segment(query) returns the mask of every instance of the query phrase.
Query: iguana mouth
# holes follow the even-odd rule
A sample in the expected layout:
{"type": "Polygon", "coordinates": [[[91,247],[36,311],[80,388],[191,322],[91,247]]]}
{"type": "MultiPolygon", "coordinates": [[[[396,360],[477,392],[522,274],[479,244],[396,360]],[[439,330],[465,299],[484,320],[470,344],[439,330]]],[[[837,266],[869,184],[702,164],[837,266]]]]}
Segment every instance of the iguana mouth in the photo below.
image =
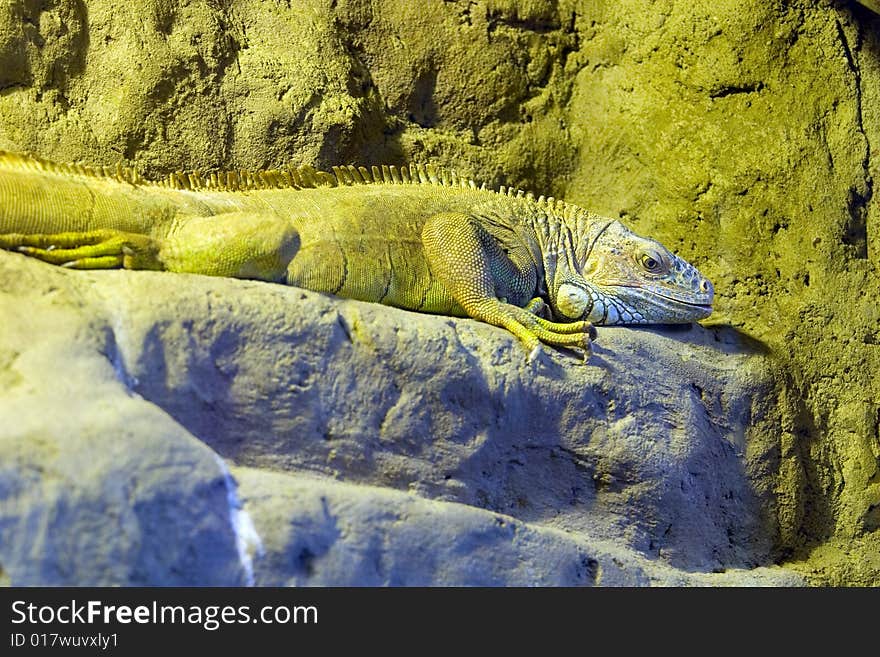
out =
{"type": "Polygon", "coordinates": [[[713,304],[699,303],[692,302],[663,295],[657,295],[662,298],[671,301],[690,307],[702,309],[707,310],[713,310],[713,304]]]}
{"type": "Polygon", "coordinates": [[[698,303],[690,301],[664,294],[654,293],[657,298],[688,309],[691,309],[707,316],[713,312],[713,305],[710,303],[698,303]]]}
{"type": "Polygon", "coordinates": [[[708,303],[704,302],[694,301],[672,294],[656,291],[652,293],[663,299],[686,305],[691,306],[712,308],[712,299],[710,299],[708,303]]]}
{"type": "MultiPolygon", "coordinates": [[[[690,307],[710,311],[713,309],[712,303],[700,303],[679,298],[671,295],[653,291],[652,293],[655,297],[663,300],[690,307]]],[[[640,286],[632,285],[619,287],[629,287],[635,289],[641,289],[640,286]]]]}

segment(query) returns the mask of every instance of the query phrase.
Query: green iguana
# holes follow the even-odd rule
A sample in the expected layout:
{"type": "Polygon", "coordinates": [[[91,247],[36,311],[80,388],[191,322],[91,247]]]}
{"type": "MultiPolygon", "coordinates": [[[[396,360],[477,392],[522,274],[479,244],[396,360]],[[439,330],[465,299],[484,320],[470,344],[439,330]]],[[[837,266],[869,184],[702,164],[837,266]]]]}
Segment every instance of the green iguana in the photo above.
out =
{"type": "Polygon", "coordinates": [[[97,169],[0,151],[0,248],[17,251],[50,263],[78,269],[149,269],[266,280],[416,311],[471,317],[509,330],[536,356],[540,344],[581,347],[588,357],[595,324],[684,323],[710,315],[714,287],[691,265],[652,240],[637,236],[616,220],[600,217],[572,204],[502,187],[496,192],[433,165],[365,167],[339,166],[330,173],[304,167],[254,172],[174,173],[161,182],[147,182],[135,171],[121,167],[97,169]]]}

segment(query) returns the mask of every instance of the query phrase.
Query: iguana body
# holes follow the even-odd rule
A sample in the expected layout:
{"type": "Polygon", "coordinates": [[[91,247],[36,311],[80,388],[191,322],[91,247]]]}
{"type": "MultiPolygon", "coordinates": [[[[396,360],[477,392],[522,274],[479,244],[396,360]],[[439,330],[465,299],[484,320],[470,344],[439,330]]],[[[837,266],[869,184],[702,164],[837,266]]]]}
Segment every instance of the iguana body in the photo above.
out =
{"type": "Polygon", "coordinates": [[[693,322],[711,313],[712,286],[696,269],[654,241],[635,236],[619,222],[597,216],[571,204],[510,190],[489,191],[450,172],[420,165],[375,168],[335,167],[333,175],[306,167],[253,173],[175,174],[160,183],[146,182],[129,169],[97,170],[0,152],[0,246],[68,267],[152,269],[267,280],[412,310],[473,317],[508,329],[533,350],[543,343],[589,348],[593,324],[693,322]]]}

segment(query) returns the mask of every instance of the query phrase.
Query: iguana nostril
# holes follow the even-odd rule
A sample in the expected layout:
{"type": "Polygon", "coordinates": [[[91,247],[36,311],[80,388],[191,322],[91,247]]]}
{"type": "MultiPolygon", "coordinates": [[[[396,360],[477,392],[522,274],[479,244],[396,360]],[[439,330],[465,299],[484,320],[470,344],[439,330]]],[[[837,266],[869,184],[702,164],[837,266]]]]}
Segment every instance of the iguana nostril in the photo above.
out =
{"type": "Polygon", "coordinates": [[[711,282],[707,279],[703,279],[700,283],[700,291],[710,295],[714,295],[714,288],[711,282]]]}

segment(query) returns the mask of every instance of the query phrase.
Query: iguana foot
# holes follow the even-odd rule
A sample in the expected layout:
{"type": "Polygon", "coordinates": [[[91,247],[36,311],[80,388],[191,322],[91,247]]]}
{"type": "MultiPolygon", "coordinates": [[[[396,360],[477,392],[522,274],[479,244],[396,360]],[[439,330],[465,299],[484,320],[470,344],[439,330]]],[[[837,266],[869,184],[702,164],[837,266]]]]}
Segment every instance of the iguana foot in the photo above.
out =
{"type": "Polygon", "coordinates": [[[483,299],[470,305],[468,311],[473,317],[508,330],[520,339],[530,354],[529,359],[532,360],[535,350],[540,348],[541,343],[554,346],[573,347],[583,350],[587,359],[591,351],[591,341],[596,337],[595,329],[589,322],[583,321],[568,323],[557,323],[538,317],[526,309],[503,302],[497,299],[483,299]]]}
{"type": "Polygon", "coordinates": [[[163,269],[157,255],[157,246],[149,236],[116,230],[108,229],[83,232],[73,232],[54,234],[0,234],[0,248],[20,252],[48,263],[76,269],[110,269],[115,268],[138,269],[163,269]]]}
{"type": "MultiPolygon", "coordinates": [[[[596,328],[589,321],[580,321],[561,323],[551,321],[545,318],[545,313],[549,315],[549,306],[540,298],[534,298],[522,309],[534,316],[533,320],[527,320],[521,323],[526,329],[533,333],[536,326],[543,330],[540,334],[536,334],[539,340],[556,346],[573,346],[582,349],[584,362],[588,361],[592,353],[591,342],[595,340],[597,336],[596,328]],[[572,338],[564,338],[560,336],[575,336],[572,338]]],[[[541,347],[534,347],[529,353],[529,361],[535,363],[538,359],[535,352],[541,347]]]]}

